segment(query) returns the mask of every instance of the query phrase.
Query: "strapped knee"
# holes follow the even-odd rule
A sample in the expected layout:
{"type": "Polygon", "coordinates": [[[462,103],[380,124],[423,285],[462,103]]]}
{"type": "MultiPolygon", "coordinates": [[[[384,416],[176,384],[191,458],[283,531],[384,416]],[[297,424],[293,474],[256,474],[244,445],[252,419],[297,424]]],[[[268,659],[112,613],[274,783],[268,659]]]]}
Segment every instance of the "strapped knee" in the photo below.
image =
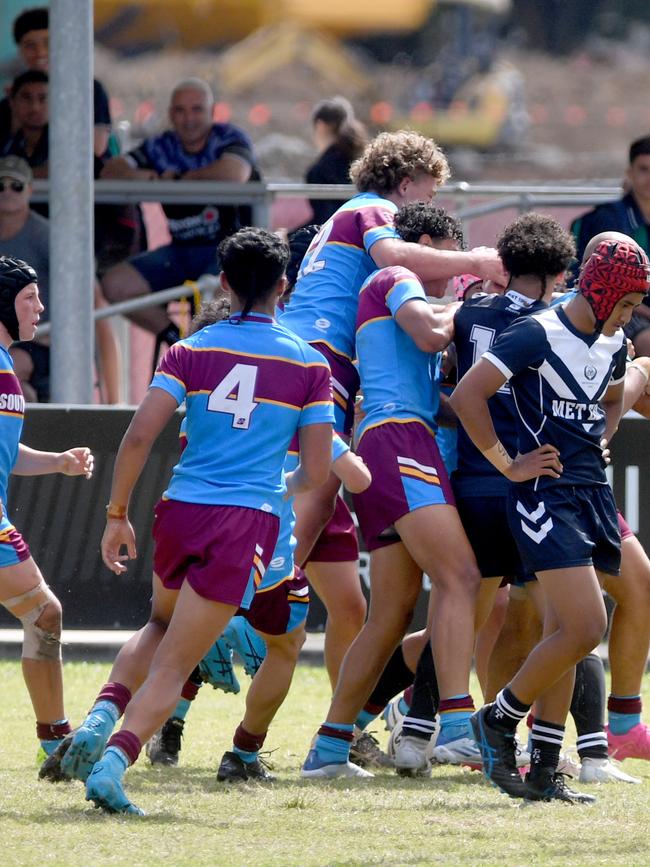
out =
{"type": "Polygon", "coordinates": [[[47,660],[61,660],[61,642],[58,634],[39,627],[37,623],[49,605],[54,604],[58,607],[58,600],[44,581],[28,592],[4,601],[3,606],[19,619],[23,627],[24,633],[22,653],[22,658],[42,661],[47,660]]]}

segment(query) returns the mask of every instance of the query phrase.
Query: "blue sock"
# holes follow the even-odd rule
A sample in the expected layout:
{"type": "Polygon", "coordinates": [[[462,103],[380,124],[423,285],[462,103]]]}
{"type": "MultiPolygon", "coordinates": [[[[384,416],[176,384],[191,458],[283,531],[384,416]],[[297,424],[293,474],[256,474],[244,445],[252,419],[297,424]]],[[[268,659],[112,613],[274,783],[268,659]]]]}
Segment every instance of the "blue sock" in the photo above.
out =
{"type": "Polygon", "coordinates": [[[237,748],[233,743],[232,752],[240,757],[244,763],[253,763],[257,758],[259,754],[259,751],[250,752],[237,748]]]}
{"type": "MultiPolygon", "coordinates": [[[[350,740],[319,733],[314,744],[314,748],[320,759],[327,763],[344,763],[348,761],[350,749],[350,740]]],[[[345,724],[327,723],[323,725],[332,730],[339,731],[346,734],[351,734],[354,728],[353,724],[345,724]]]]}
{"type": "Polygon", "coordinates": [[[370,712],[364,709],[359,714],[354,724],[361,730],[365,730],[367,726],[377,718],[377,715],[370,712]]]}
{"type": "Polygon", "coordinates": [[[172,717],[182,720],[185,720],[186,717],[192,704],[191,700],[181,698],[178,703],[173,713],[172,712],[172,717]]]}
{"type": "Polygon", "coordinates": [[[116,705],[112,702],[107,700],[101,700],[94,705],[87,719],[96,714],[101,718],[109,718],[113,726],[114,726],[120,716],[120,712],[116,705]]]}
{"type": "Polygon", "coordinates": [[[63,739],[57,739],[55,740],[40,740],[40,744],[47,756],[50,756],[62,742],[63,739]]]}
{"type": "Polygon", "coordinates": [[[404,716],[408,715],[410,708],[408,703],[402,695],[398,702],[398,708],[401,714],[404,716]]]}
{"type": "Polygon", "coordinates": [[[110,746],[106,750],[100,761],[102,765],[102,769],[108,773],[109,775],[121,780],[124,773],[129,766],[129,762],[126,756],[118,747],[110,746]]]}
{"type": "Polygon", "coordinates": [[[473,737],[471,726],[469,721],[474,711],[473,703],[471,697],[467,695],[455,695],[441,701],[439,706],[441,728],[438,743],[443,744],[465,737],[473,737]]]}

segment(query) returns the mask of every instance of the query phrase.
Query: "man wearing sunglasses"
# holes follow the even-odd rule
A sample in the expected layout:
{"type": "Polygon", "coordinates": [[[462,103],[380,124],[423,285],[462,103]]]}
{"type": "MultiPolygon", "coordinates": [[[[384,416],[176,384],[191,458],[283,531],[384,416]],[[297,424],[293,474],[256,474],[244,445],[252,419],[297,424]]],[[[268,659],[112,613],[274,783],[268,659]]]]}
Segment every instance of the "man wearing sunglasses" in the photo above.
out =
{"type": "MultiPolygon", "coordinates": [[[[49,259],[48,244],[49,228],[47,219],[29,209],[32,179],[32,170],[24,159],[13,155],[0,158],[0,255],[26,260],[39,274],[39,292],[45,311],[41,316],[41,321],[47,321],[49,310],[49,259]]],[[[27,401],[46,401],[49,397],[49,348],[38,341],[26,343],[15,343],[10,350],[18,377],[27,401]]]]}

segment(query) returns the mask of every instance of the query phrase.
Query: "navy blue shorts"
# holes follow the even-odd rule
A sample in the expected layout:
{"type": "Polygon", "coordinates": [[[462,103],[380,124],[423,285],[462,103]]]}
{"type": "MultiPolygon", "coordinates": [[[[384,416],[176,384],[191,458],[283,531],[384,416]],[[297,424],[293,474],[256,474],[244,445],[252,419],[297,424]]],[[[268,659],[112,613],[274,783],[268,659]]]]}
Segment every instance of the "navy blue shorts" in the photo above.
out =
{"type": "Polygon", "coordinates": [[[479,569],[483,578],[503,577],[511,580],[516,577],[520,578],[523,574],[523,567],[517,546],[509,526],[507,511],[507,496],[483,496],[481,497],[457,497],[456,503],[460,518],[476,558],[479,569]]]}
{"type": "Polygon", "coordinates": [[[508,519],[512,533],[517,543],[525,571],[529,573],[589,565],[607,574],[618,575],[620,570],[620,552],[621,540],[615,502],[609,485],[580,486],[560,485],[537,492],[519,485],[513,485],[508,497],[508,519]]]}
{"type": "Polygon", "coordinates": [[[127,261],[144,277],[150,285],[153,292],[159,291],[181,285],[186,280],[196,280],[205,273],[218,274],[220,270],[216,250],[216,244],[207,244],[185,245],[170,243],[159,248],[136,255],[127,261]]]}

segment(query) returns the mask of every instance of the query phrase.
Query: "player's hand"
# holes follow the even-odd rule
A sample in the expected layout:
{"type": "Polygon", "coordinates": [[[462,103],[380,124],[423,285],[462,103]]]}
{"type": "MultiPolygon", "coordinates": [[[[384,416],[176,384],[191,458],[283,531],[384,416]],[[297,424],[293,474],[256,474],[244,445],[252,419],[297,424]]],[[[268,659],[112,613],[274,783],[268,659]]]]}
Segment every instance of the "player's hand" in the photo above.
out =
{"type": "Polygon", "coordinates": [[[553,478],[559,478],[563,471],[563,467],[560,461],[558,449],[550,444],[546,444],[526,454],[518,454],[505,475],[513,482],[524,482],[542,476],[549,476],[553,478]]]}
{"type": "Polygon", "coordinates": [[[126,571],[125,560],[135,559],[137,555],[134,530],[128,519],[114,519],[108,518],[101,543],[101,550],[103,562],[113,573],[120,575],[126,571]],[[122,547],[126,548],[127,554],[120,554],[122,547]]]}
{"type": "Polygon", "coordinates": [[[611,462],[611,455],[607,439],[603,438],[598,445],[600,445],[602,458],[606,465],[609,465],[611,462]]]}
{"type": "Polygon", "coordinates": [[[478,247],[471,250],[474,261],[471,271],[485,280],[489,280],[502,286],[507,286],[509,282],[509,276],[496,249],[487,247],[478,247]]]}
{"type": "Polygon", "coordinates": [[[59,455],[60,471],[64,474],[72,476],[83,475],[88,479],[92,478],[94,467],[94,456],[88,447],[75,447],[64,452],[59,455]]]}

